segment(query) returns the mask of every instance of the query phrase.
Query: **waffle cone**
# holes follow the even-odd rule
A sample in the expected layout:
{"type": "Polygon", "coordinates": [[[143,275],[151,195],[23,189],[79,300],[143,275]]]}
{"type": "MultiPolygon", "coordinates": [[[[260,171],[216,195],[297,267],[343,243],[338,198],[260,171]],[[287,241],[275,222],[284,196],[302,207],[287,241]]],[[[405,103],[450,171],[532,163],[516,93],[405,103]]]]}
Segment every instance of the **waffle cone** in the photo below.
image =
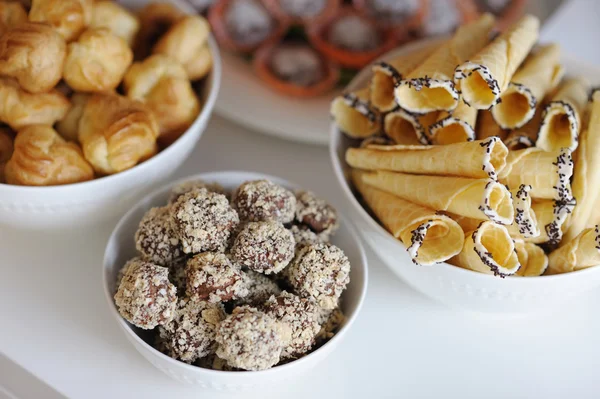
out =
{"type": "Polygon", "coordinates": [[[511,131],[505,139],[504,141],[506,145],[511,151],[524,149],[534,147],[537,139],[542,120],[542,107],[537,107],[532,118],[525,125],[518,129],[511,131]]]}
{"type": "Polygon", "coordinates": [[[528,277],[541,276],[547,269],[549,261],[547,256],[542,248],[532,243],[525,242],[517,239],[515,242],[515,248],[519,262],[521,266],[515,275],[522,277],[528,277]]]}
{"type": "Polygon", "coordinates": [[[571,216],[574,206],[573,202],[567,203],[551,200],[537,200],[532,203],[531,208],[535,215],[540,233],[537,237],[525,237],[519,236],[527,242],[536,243],[536,244],[547,243],[551,245],[556,245],[562,240],[563,234],[566,229],[566,224],[571,216]]]}
{"type": "Polygon", "coordinates": [[[437,113],[430,113],[423,115],[418,115],[410,113],[402,109],[398,110],[387,114],[384,119],[384,132],[389,137],[397,144],[406,145],[424,145],[429,144],[429,138],[427,132],[427,127],[437,119],[437,113]]]}
{"type": "Polygon", "coordinates": [[[515,222],[507,227],[510,235],[514,238],[532,238],[539,237],[541,233],[538,224],[537,216],[532,206],[532,200],[530,194],[532,187],[528,185],[521,185],[520,187],[511,190],[513,205],[515,212],[515,222]]]}
{"type": "Polygon", "coordinates": [[[508,131],[501,128],[494,119],[490,111],[482,110],[478,112],[476,128],[476,137],[478,140],[482,140],[492,136],[496,136],[503,140],[507,137],[508,131]]]}
{"type": "Polygon", "coordinates": [[[346,153],[346,161],[351,167],[367,170],[383,170],[424,175],[458,176],[474,178],[496,178],[498,172],[503,168],[508,151],[504,145],[498,138],[493,137],[483,141],[475,141],[452,144],[441,146],[416,146],[398,145],[392,146],[370,145],[365,148],[349,148],[346,153]]]}
{"type": "Polygon", "coordinates": [[[371,106],[369,99],[369,88],[364,88],[353,93],[349,93],[336,97],[332,102],[330,112],[332,117],[339,129],[350,137],[359,138],[364,138],[373,135],[381,130],[381,125],[379,113],[371,106]]]}
{"type": "Polygon", "coordinates": [[[490,179],[474,179],[459,177],[450,177],[415,175],[383,171],[379,171],[364,175],[363,182],[414,203],[437,210],[450,212],[459,215],[481,220],[491,220],[503,224],[512,224],[514,217],[514,211],[509,192],[506,187],[490,179]]]}
{"type": "Polygon", "coordinates": [[[492,274],[504,277],[505,276],[514,274],[518,271],[520,266],[517,254],[514,247],[514,242],[505,227],[490,221],[487,221],[480,224],[476,230],[466,233],[464,245],[462,251],[448,262],[463,268],[487,274],[492,274]]]}
{"type": "Polygon", "coordinates": [[[564,273],[600,265],[600,228],[597,224],[594,228],[589,228],[584,230],[578,235],[567,243],[549,254],[549,264],[548,269],[551,274],[564,273]]]}
{"type": "Polygon", "coordinates": [[[476,122],[478,111],[463,102],[459,102],[456,108],[450,113],[441,111],[437,121],[429,127],[429,132],[431,140],[434,144],[444,145],[475,140],[475,132],[474,127],[476,122]]]}
{"type": "Polygon", "coordinates": [[[509,29],[503,33],[466,62],[460,64],[456,69],[454,77],[457,89],[462,93],[463,99],[473,107],[479,109],[488,109],[497,104],[501,94],[506,90],[516,70],[526,57],[537,40],[539,32],[539,21],[535,16],[527,15],[518,21],[509,29]]]}
{"type": "Polygon", "coordinates": [[[415,204],[370,186],[363,181],[364,172],[354,170],[352,174],[354,185],[361,194],[363,199],[380,221],[391,234],[402,241],[414,262],[424,265],[429,265],[445,261],[459,253],[463,247],[464,233],[458,224],[448,217],[437,213],[432,209],[415,204]]]}
{"type": "Polygon", "coordinates": [[[396,88],[394,92],[396,102],[403,108],[414,113],[424,113],[442,110],[451,112],[458,104],[459,94],[454,85],[453,80],[455,66],[462,63],[486,45],[495,21],[491,14],[485,14],[477,20],[469,24],[461,26],[447,44],[439,48],[418,67],[407,76],[396,88]]]}

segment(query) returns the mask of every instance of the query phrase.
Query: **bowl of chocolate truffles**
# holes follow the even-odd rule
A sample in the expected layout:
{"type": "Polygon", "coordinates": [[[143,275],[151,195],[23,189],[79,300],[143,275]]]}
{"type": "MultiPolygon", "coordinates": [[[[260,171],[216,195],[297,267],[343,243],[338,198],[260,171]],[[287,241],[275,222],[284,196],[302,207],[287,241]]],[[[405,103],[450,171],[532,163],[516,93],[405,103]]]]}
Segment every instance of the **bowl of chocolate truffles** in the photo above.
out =
{"type": "Polygon", "coordinates": [[[130,342],[152,364],[177,380],[209,389],[239,391],[291,378],[312,368],[334,350],[355,320],[365,296],[367,283],[367,263],[361,243],[350,227],[325,200],[282,179],[248,172],[216,172],[189,177],[161,188],[145,197],[120,220],[108,242],[103,265],[104,288],[110,311],[130,342]]]}
{"type": "Polygon", "coordinates": [[[208,22],[183,1],[172,0],[160,3],[129,0],[117,1],[70,1],[39,0],[27,7],[18,2],[11,2],[0,9],[0,19],[7,22],[0,27],[0,156],[0,224],[30,228],[52,228],[93,223],[123,212],[148,188],[165,181],[188,156],[205,129],[214,106],[220,84],[221,64],[218,48],[212,36],[208,22]]]}

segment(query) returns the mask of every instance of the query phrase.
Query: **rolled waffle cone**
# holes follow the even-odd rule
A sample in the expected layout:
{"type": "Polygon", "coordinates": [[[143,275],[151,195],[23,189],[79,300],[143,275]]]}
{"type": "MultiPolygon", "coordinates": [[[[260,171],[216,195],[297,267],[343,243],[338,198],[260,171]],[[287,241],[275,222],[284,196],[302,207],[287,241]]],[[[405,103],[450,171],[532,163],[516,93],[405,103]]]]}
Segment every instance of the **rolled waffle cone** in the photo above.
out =
{"type": "Polygon", "coordinates": [[[548,103],[544,109],[542,116],[542,123],[540,127],[538,138],[536,142],[536,146],[547,151],[551,151],[563,148],[568,148],[574,151],[577,147],[578,143],[578,136],[581,125],[581,117],[587,104],[589,84],[581,78],[572,78],[563,82],[549,104],[548,103]]]}
{"type": "Polygon", "coordinates": [[[537,40],[539,32],[539,21],[535,16],[527,15],[518,21],[509,29],[503,33],[467,61],[461,64],[456,68],[454,76],[456,87],[462,94],[463,100],[476,109],[488,109],[497,104],[501,95],[507,88],[516,70],[526,57],[537,40]]]}
{"type": "Polygon", "coordinates": [[[542,107],[538,106],[535,111],[533,117],[525,125],[518,129],[511,131],[505,139],[504,141],[506,145],[511,151],[524,149],[534,147],[537,139],[542,120],[542,107]]]}
{"type": "Polygon", "coordinates": [[[464,245],[462,251],[448,262],[452,264],[464,268],[487,274],[492,274],[503,277],[514,274],[519,270],[520,265],[513,241],[505,227],[490,221],[485,221],[480,224],[476,230],[466,233],[464,245]]]}
{"type": "Polygon", "coordinates": [[[364,88],[353,93],[349,93],[336,97],[332,102],[330,112],[332,117],[339,129],[350,137],[359,138],[364,138],[373,135],[381,130],[381,118],[378,112],[371,105],[369,99],[369,88],[364,88]]]}
{"type": "Polygon", "coordinates": [[[582,132],[580,136],[579,145],[576,152],[576,156],[572,186],[573,195],[577,200],[577,205],[574,210],[565,235],[565,241],[570,241],[587,227],[599,223],[594,218],[594,211],[600,207],[599,199],[600,175],[600,91],[596,91],[592,98],[592,105],[590,113],[588,129],[582,132]]]}
{"type": "Polygon", "coordinates": [[[500,102],[491,109],[492,114],[499,125],[505,129],[514,129],[519,128],[533,118],[537,104],[541,101],[547,93],[554,89],[562,77],[563,69],[559,63],[560,53],[560,47],[556,44],[550,44],[541,47],[526,59],[523,65],[514,75],[506,90],[500,96],[500,102]]]}
{"type": "Polygon", "coordinates": [[[535,214],[540,232],[539,236],[523,238],[525,241],[538,244],[546,243],[553,247],[561,242],[566,225],[575,207],[574,201],[566,202],[550,200],[537,200],[532,203],[531,208],[535,214]]]}
{"type": "Polygon", "coordinates": [[[444,145],[475,140],[475,132],[474,127],[476,122],[478,111],[463,102],[459,102],[456,108],[450,113],[445,111],[441,112],[436,122],[429,127],[429,131],[430,139],[433,144],[444,145]]]}
{"type": "Polygon", "coordinates": [[[529,185],[521,185],[520,187],[511,190],[513,205],[515,212],[515,222],[507,227],[510,235],[515,238],[532,238],[539,237],[541,233],[539,228],[536,214],[532,206],[532,200],[530,194],[532,187],[529,185]]]}
{"type": "Polygon", "coordinates": [[[354,170],[352,174],[354,185],[361,194],[365,202],[389,232],[403,243],[414,262],[423,265],[429,265],[445,261],[459,253],[463,247],[464,233],[458,224],[448,217],[428,208],[409,202],[364,183],[362,176],[366,173],[354,170]]]}
{"type": "Polygon", "coordinates": [[[503,140],[506,138],[509,132],[506,130],[501,128],[494,119],[490,111],[486,110],[480,110],[477,117],[476,132],[476,137],[478,140],[482,140],[492,136],[496,136],[503,140]]]}
{"type": "Polygon", "coordinates": [[[566,244],[550,253],[549,258],[549,265],[548,269],[549,273],[553,274],[569,272],[586,268],[600,265],[600,228],[597,224],[595,227],[586,229],[566,244]]]}
{"type": "Polygon", "coordinates": [[[373,74],[370,85],[371,104],[381,112],[389,112],[398,106],[394,97],[394,88],[401,80],[421,64],[424,60],[445,43],[434,42],[426,45],[414,51],[395,58],[387,62],[380,62],[375,64],[372,68],[373,74]]]}
{"type": "Polygon", "coordinates": [[[397,144],[406,145],[425,145],[430,144],[427,129],[429,125],[435,121],[437,117],[437,113],[430,113],[422,115],[418,115],[410,113],[400,108],[393,112],[388,113],[384,119],[384,133],[397,144]]]}
{"type": "Polygon", "coordinates": [[[349,148],[346,153],[346,161],[351,167],[367,170],[383,170],[424,175],[458,176],[474,178],[489,178],[496,179],[498,173],[504,166],[508,151],[502,142],[496,137],[492,137],[486,140],[466,142],[439,146],[420,146],[400,145],[390,146],[370,145],[365,148],[349,148]]]}
{"type": "Polygon", "coordinates": [[[462,63],[486,45],[495,21],[491,14],[485,14],[477,20],[469,24],[461,26],[447,44],[441,47],[430,56],[416,69],[409,74],[396,88],[394,92],[396,102],[403,108],[414,113],[423,113],[442,110],[447,111],[453,110],[458,104],[459,94],[454,85],[453,80],[455,66],[462,63]]]}
{"type": "Polygon", "coordinates": [[[451,177],[416,175],[384,171],[379,171],[364,175],[363,182],[414,203],[437,210],[450,212],[458,215],[481,220],[491,220],[501,224],[512,224],[514,217],[514,210],[508,189],[492,179],[474,179],[459,177],[451,177]]]}
{"type": "Polygon", "coordinates": [[[515,248],[519,262],[521,266],[515,275],[522,277],[530,277],[541,276],[547,269],[549,262],[548,258],[543,249],[533,243],[529,243],[522,240],[515,240],[515,248]]]}
{"type": "Polygon", "coordinates": [[[552,199],[564,201],[570,201],[572,197],[570,183],[570,178],[573,172],[573,163],[570,150],[566,149],[548,152],[538,148],[529,148],[521,150],[509,152],[506,161],[506,165],[499,174],[500,182],[511,187],[519,187],[523,185],[532,185],[531,197],[541,199],[552,199]]]}

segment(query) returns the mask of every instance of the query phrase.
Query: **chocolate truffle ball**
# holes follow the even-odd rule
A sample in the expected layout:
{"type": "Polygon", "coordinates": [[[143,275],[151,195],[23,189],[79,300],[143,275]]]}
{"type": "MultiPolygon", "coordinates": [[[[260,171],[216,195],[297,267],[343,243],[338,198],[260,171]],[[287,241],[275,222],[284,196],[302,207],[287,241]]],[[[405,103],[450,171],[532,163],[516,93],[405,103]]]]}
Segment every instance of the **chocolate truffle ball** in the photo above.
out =
{"type": "Polygon", "coordinates": [[[341,249],[333,245],[324,242],[306,246],[299,251],[294,260],[285,271],[286,279],[298,296],[315,299],[318,305],[326,309],[332,309],[337,306],[338,300],[349,282],[350,262],[341,249]]]}
{"type": "Polygon", "coordinates": [[[321,235],[329,236],[337,230],[338,226],[338,218],[336,210],[324,200],[320,199],[313,193],[309,191],[299,191],[297,194],[296,218],[297,222],[307,226],[314,232],[321,235]]]}
{"type": "Polygon", "coordinates": [[[297,358],[309,351],[314,344],[316,336],[320,330],[320,326],[317,320],[318,312],[319,308],[312,299],[300,298],[299,296],[283,291],[279,296],[271,296],[265,303],[263,307],[265,313],[286,324],[291,327],[291,342],[282,350],[281,358],[297,358]]]}
{"type": "Polygon", "coordinates": [[[250,270],[242,273],[248,293],[246,296],[235,301],[235,305],[239,306],[243,305],[258,306],[262,305],[263,303],[273,295],[277,295],[282,292],[277,283],[264,275],[250,270]]]}
{"type": "Polygon", "coordinates": [[[345,316],[339,307],[331,310],[320,308],[317,312],[317,318],[318,322],[321,326],[316,338],[316,342],[315,346],[321,346],[335,335],[339,330],[345,320],[345,316]]]}
{"type": "Polygon", "coordinates": [[[247,267],[251,270],[267,274],[277,273],[287,266],[293,258],[294,254],[295,242],[292,233],[284,227],[281,223],[273,221],[266,221],[262,222],[251,222],[245,225],[236,238],[231,249],[231,254],[234,260],[240,264],[247,267]]]}
{"type": "Polygon", "coordinates": [[[230,235],[239,223],[239,219],[235,210],[231,208],[227,199],[224,195],[208,191],[204,188],[193,190],[180,196],[171,207],[171,215],[174,228],[181,242],[184,254],[211,251],[224,251],[227,246],[230,235]]]}
{"type": "Polygon", "coordinates": [[[166,324],[173,318],[177,300],[176,287],[168,281],[168,269],[136,258],[127,265],[124,274],[114,298],[119,312],[129,322],[142,329],[151,329],[157,326],[166,324]]]}
{"type": "Polygon", "coordinates": [[[197,359],[213,353],[216,349],[215,335],[217,326],[226,316],[222,304],[214,304],[203,301],[193,301],[187,298],[179,299],[174,318],[163,326],[159,326],[159,333],[167,353],[171,357],[190,363],[197,359]]]}
{"type": "Polygon", "coordinates": [[[137,250],[142,254],[143,258],[155,264],[163,266],[167,266],[172,262],[184,256],[179,240],[175,232],[172,228],[169,207],[153,207],[143,217],[135,234],[135,241],[137,250]]]}
{"type": "Polygon", "coordinates": [[[278,185],[267,180],[258,180],[243,183],[237,190],[233,197],[233,206],[238,212],[241,220],[246,221],[277,221],[285,224],[290,222],[294,219],[294,215],[296,208],[296,199],[293,193],[286,189],[278,185]]]}
{"type": "Polygon", "coordinates": [[[218,346],[215,354],[225,360],[230,366],[246,370],[265,370],[278,363],[283,350],[288,344],[290,340],[290,331],[289,326],[279,322],[272,317],[254,308],[247,306],[242,306],[234,309],[231,315],[227,316],[220,324],[217,330],[216,339],[218,346]]]}
{"type": "Polygon", "coordinates": [[[307,245],[314,244],[325,241],[329,238],[327,237],[322,237],[318,235],[314,232],[307,226],[300,224],[293,224],[289,229],[293,234],[296,245],[297,250],[307,245]]]}
{"type": "Polygon", "coordinates": [[[171,193],[169,199],[169,204],[175,203],[178,198],[182,195],[187,193],[195,189],[199,189],[204,188],[208,191],[225,195],[227,197],[229,193],[220,184],[216,183],[207,183],[201,180],[193,180],[181,183],[175,186],[171,189],[171,193]]]}
{"type": "Polygon", "coordinates": [[[197,255],[190,259],[187,264],[187,293],[190,298],[197,301],[208,301],[214,303],[235,299],[246,296],[248,292],[240,267],[233,264],[225,254],[219,253],[206,252],[197,255]]]}

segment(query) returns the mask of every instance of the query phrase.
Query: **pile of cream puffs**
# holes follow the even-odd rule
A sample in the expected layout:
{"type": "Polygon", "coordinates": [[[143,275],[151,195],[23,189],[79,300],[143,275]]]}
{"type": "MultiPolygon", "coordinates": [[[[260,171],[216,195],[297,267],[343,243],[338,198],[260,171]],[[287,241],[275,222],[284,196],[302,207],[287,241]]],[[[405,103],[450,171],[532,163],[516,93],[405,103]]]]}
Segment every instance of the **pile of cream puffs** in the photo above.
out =
{"type": "Polygon", "coordinates": [[[151,157],[182,135],[195,120],[201,109],[201,103],[194,90],[195,82],[202,80],[212,69],[212,57],[208,44],[210,26],[202,16],[187,16],[171,4],[151,3],[135,14],[114,1],[72,0],[33,0],[29,1],[0,1],[0,183],[40,186],[76,183],[124,171],[151,157]]]}

